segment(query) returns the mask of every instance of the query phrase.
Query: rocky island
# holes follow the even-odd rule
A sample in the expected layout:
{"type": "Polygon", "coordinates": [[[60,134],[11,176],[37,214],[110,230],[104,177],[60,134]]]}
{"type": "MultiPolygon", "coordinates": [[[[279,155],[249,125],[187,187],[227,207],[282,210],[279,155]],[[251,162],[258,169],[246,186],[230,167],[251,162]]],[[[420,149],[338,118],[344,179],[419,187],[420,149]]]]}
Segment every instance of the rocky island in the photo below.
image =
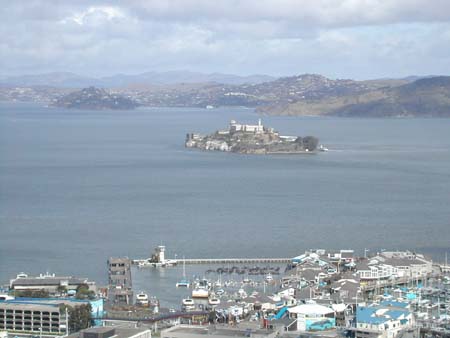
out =
{"type": "Polygon", "coordinates": [[[136,108],[138,105],[135,101],[127,97],[117,94],[109,92],[104,89],[93,87],[89,87],[78,91],[70,93],[58,99],[54,105],[58,107],[77,109],[84,109],[101,110],[105,109],[124,110],[128,110],[136,108]]]}
{"type": "Polygon", "coordinates": [[[227,130],[219,130],[212,134],[204,136],[190,132],[186,137],[185,146],[189,148],[198,148],[204,150],[210,150],[239,153],[244,154],[311,154],[322,150],[326,150],[322,146],[318,147],[319,140],[313,136],[307,136],[303,137],[297,136],[283,136],[273,129],[264,127],[260,118],[257,125],[241,124],[232,119],[227,130]]]}

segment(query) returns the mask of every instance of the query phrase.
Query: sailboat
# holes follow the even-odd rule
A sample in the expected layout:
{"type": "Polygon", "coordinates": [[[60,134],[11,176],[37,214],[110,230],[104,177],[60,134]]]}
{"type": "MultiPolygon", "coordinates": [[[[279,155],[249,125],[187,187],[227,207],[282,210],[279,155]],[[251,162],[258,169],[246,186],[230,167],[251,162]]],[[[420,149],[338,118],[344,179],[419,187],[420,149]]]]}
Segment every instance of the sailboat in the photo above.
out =
{"type": "Polygon", "coordinates": [[[189,288],[190,286],[190,281],[186,278],[185,263],[185,259],[183,255],[183,277],[180,281],[176,283],[176,287],[185,287],[189,288]]]}

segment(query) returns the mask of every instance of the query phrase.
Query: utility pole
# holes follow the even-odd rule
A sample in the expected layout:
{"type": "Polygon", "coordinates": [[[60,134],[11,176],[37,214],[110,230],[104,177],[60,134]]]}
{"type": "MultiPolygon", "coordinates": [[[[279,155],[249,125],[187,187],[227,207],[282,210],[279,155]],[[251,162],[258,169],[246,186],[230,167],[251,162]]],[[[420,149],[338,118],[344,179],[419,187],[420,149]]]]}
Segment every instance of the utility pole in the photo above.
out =
{"type": "Polygon", "coordinates": [[[66,327],[66,336],[70,335],[69,334],[68,316],[68,309],[66,306],[65,311],[66,327]]]}

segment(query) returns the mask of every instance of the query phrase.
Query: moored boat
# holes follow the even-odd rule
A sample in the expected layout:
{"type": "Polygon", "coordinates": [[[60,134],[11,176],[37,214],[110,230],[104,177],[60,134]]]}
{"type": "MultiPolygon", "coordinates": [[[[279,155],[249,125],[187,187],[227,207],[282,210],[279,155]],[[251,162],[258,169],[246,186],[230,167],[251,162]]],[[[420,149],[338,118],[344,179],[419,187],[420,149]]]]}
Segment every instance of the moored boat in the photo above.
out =
{"type": "Polygon", "coordinates": [[[179,287],[184,287],[188,288],[190,287],[190,283],[189,280],[185,279],[184,279],[180,280],[180,281],[176,283],[176,287],[178,288],[179,287]]]}
{"type": "Polygon", "coordinates": [[[194,289],[193,288],[192,294],[192,298],[208,298],[209,296],[209,290],[206,288],[198,287],[194,289]]]}
{"type": "Polygon", "coordinates": [[[220,299],[216,297],[212,297],[208,299],[208,301],[209,305],[219,305],[220,303],[220,299]]]}
{"type": "Polygon", "coordinates": [[[180,281],[176,283],[176,287],[185,287],[189,288],[190,286],[190,281],[186,278],[185,263],[185,259],[183,256],[183,277],[180,281]]]}
{"type": "Polygon", "coordinates": [[[193,299],[187,298],[182,300],[182,306],[183,310],[187,311],[196,309],[195,308],[195,303],[193,299]]]}
{"type": "Polygon", "coordinates": [[[147,294],[143,292],[141,292],[136,295],[136,304],[142,306],[149,306],[149,299],[147,294]]]}

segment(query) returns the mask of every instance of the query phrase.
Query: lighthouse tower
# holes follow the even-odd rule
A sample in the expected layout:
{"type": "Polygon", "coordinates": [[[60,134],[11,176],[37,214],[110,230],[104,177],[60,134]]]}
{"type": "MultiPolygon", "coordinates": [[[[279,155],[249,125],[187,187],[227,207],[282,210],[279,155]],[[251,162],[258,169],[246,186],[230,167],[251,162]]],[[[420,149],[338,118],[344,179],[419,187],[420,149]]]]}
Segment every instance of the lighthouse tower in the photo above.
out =
{"type": "Polygon", "coordinates": [[[161,245],[157,247],[158,261],[158,262],[163,263],[165,262],[165,246],[161,245]]]}

